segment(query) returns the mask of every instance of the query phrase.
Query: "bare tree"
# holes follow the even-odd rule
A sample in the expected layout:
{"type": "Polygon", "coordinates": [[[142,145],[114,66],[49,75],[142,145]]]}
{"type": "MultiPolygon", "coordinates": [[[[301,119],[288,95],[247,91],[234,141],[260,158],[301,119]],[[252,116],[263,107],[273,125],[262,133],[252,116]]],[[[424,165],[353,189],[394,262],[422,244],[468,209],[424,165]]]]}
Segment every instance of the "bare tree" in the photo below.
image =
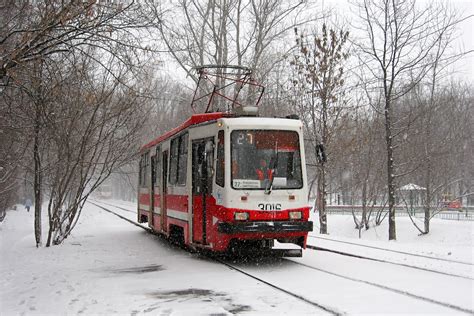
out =
{"type": "Polygon", "coordinates": [[[67,86],[59,86],[60,90],[45,119],[48,144],[47,159],[49,163],[45,183],[48,188],[49,199],[48,203],[49,225],[48,239],[46,245],[59,244],[70,234],[76,224],[88,195],[109,176],[112,171],[130,161],[139,149],[139,132],[148,112],[141,110],[143,98],[135,93],[136,89],[124,88],[119,79],[113,80],[105,74],[99,77],[91,71],[83,73],[84,68],[93,67],[94,63],[88,65],[81,62],[79,66],[74,65],[65,80],[71,84],[67,86]]]}
{"type": "Polygon", "coordinates": [[[425,78],[428,73],[434,66],[432,58],[444,33],[455,25],[448,19],[436,22],[432,17],[445,15],[444,9],[439,6],[432,5],[423,6],[413,0],[385,0],[381,1],[365,0],[358,5],[360,22],[356,27],[365,34],[366,40],[356,42],[368,89],[368,94],[372,106],[380,111],[385,116],[385,136],[387,163],[387,178],[389,221],[389,240],[396,239],[395,210],[396,179],[403,174],[397,174],[397,168],[395,151],[398,146],[395,138],[400,135],[400,127],[394,115],[394,108],[398,99],[410,91],[425,78]],[[376,96],[382,96],[378,103],[376,96]]]}
{"type": "Polygon", "coordinates": [[[206,1],[186,0],[180,0],[177,6],[169,9],[168,14],[164,14],[160,26],[160,32],[167,48],[175,61],[197,82],[197,78],[190,68],[207,64],[226,65],[231,64],[250,67],[257,80],[262,81],[276,63],[281,62],[291,47],[285,47],[279,55],[275,57],[275,48],[279,40],[295,27],[316,19],[312,17],[305,17],[303,12],[309,8],[308,3],[304,2],[293,3],[276,0],[265,1],[259,0],[226,0],[220,1],[210,0],[206,1]],[[265,61],[267,54],[272,54],[272,62],[265,61]],[[176,16],[183,17],[182,23],[176,16]]]}
{"type": "MultiPolygon", "coordinates": [[[[5,218],[7,209],[17,201],[17,193],[19,185],[17,176],[20,172],[17,163],[18,159],[24,156],[24,150],[16,146],[16,141],[21,135],[21,131],[19,131],[6,124],[0,123],[0,222],[5,218]]],[[[4,109],[2,109],[1,113],[5,113],[4,109]]]]}
{"type": "MultiPolygon", "coordinates": [[[[446,209],[451,202],[459,201],[461,206],[462,197],[472,195],[472,186],[470,182],[471,177],[469,172],[473,155],[471,150],[472,137],[467,135],[472,135],[473,113],[469,107],[470,97],[469,88],[455,84],[447,85],[438,85],[433,92],[433,82],[429,82],[424,90],[422,86],[414,92],[415,97],[412,102],[417,119],[406,133],[408,140],[405,151],[416,163],[411,163],[411,169],[416,170],[407,176],[410,181],[420,183],[424,186],[421,191],[424,214],[423,226],[418,225],[412,218],[413,212],[408,212],[414,225],[421,234],[428,234],[430,230],[430,221],[437,214],[446,209]]],[[[408,211],[413,203],[405,198],[403,201],[408,211]]]]}
{"type": "MultiPolygon", "coordinates": [[[[49,194],[49,236],[47,245],[61,243],[70,233],[79,217],[81,208],[89,191],[94,189],[113,168],[130,158],[134,136],[142,123],[135,120],[144,119],[137,104],[147,90],[142,82],[137,82],[149,52],[155,52],[153,41],[146,37],[151,28],[156,25],[157,17],[148,12],[155,7],[152,0],[142,4],[136,2],[48,1],[44,3],[24,1],[7,1],[2,9],[0,45],[0,73],[2,104],[1,111],[8,119],[7,125],[20,132],[22,136],[14,141],[16,147],[33,149],[33,165],[35,204],[35,235],[37,246],[41,245],[41,207],[44,194],[49,194]]],[[[17,160],[16,164],[29,168],[27,161],[17,160]]]]}
{"type": "MultiPolygon", "coordinates": [[[[429,87],[429,98],[427,102],[422,102],[425,107],[423,113],[424,145],[424,163],[423,167],[425,174],[424,178],[425,192],[424,221],[424,229],[420,233],[427,234],[430,230],[430,220],[432,217],[431,204],[433,199],[432,176],[432,171],[434,166],[432,157],[437,154],[435,148],[437,148],[441,142],[434,142],[433,131],[435,123],[432,116],[441,105],[436,95],[439,87],[439,79],[446,70],[446,66],[457,60],[465,54],[461,54],[456,56],[446,56],[446,52],[454,37],[454,29],[452,27],[439,30],[439,39],[433,57],[433,68],[432,66],[429,87]]],[[[455,23],[456,16],[454,12],[443,17],[451,24],[455,23]]],[[[444,104],[447,108],[451,108],[448,104],[444,104]]],[[[444,19],[440,17],[435,17],[435,19],[444,19]]],[[[445,21],[441,20],[442,23],[446,25],[445,21]]]]}
{"type": "MultiPolygon", "coordinates": [[[[362,209],[360,221],[354,214],[354,219],[356,226],[359,231],[364,227],[367,231],[370,227],[369,223],[372,213],[376,211],[376,217],[381,218],[380,206],[385,202],[380,197],[384,187],[383,182],[379,180],[385,175],[383,165],[384,164],[382,147],[383,149],[383,139],[379,136],[383,134],[383,124],[380,116],[366,108],[363,108],[355,113],[354,118],[355,130],[352,134],[353,143],[346,147],[351,149],[351,154],[347,156],[354,165],[353,176],[354,179],[352,184],[360,196],[362,209]]],[[[381,224],[376,219],[376,225],[381,224]]]]}
{"type": "Polygon", "coordinates": [[[343,104],[343,97],[341,89],[344,83],[343,77],[344,73],[343,63],[348,57],[348,53],[345,47],[349,33],[342,30],[338,32],[332,29],[327,29],[326,24],[323,24],[320,36],[315,34],[308,39],[303,34],[299,34],[295,28],[298,49],[291,63],[295,70],[296,76],[294,83],[296,90],[302,94],[304,98],[301,105],[305,110],[301,111],[307,130],[310,135],[312,147],[318,164],[318,195],[317,199],[320,224],[320,233],[327,234],[326,197],[327,191],[325,146],[330,147],[331,133],[343,109],[341,106],[337,107],[336,103],[343,104]]]}
{"type": "Polygon", "coordinates": [[[87,53],[87,47],[94,47],[99,48],[105,52],[117,54],[119,49],[132,48],[139,48],[150,51],[154,49],[150,44],[146,46],[142,45],[142,37],[132,30],[146,30],[156,24],[146,6],[131,2],[110,3],[91,1],[71,1],[48,1],[43,4],[29,1],[7,1],[2,10],[2,21],[0,25],[1,34],[0,39],[0,79],[5,84],[19,76],[21,71],[18,66],[28,64],[55,54],[77,50],[87,53]]]}

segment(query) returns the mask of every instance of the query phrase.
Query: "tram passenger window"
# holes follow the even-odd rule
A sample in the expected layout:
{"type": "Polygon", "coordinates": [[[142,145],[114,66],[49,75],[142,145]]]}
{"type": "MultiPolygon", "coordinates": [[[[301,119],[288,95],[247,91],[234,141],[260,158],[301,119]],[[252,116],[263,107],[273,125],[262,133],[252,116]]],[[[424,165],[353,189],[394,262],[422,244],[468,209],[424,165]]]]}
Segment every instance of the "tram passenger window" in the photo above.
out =
{"type": "Polygon", "coordinates": [[[150,160],[149,153],[146,153],[144,156],[144,181],[143,185],[146,186],[148,186],[149,182],[150,172],[150,160]]]}
{"type": "Polygon", "coordinates": [[[169,183],[172,184],[176,184],[177,180],[177,174],[178,156],[178,152],[179,138],[176,138],[171,141],[170,156],[170,162],[169,183]]]}
{"type": "Polygon", "coordinates": [[[138,181],[140,187],[141,186],[143,185],[143,154],[140,158],[139,165],[139,177],[138,181]]]}
{"type": "Polygon", "coordinates": [[[224,166],[225,166],[224,145],[224,131],[220,130],[218,134],[217,156],[216,177],[216,182],[219,186],[224,187],[225,181],[225,174],[224,170],[225,170],[224,166]]]}
{"type": "Polygon", "coordinates": [[[170,170],[169,180],[170,184],[185,185],[186,181],[187,161],[187,152],[188,134],[184,134],[176,138],[171,141],[171,145],[170,170]]]}
{"type": "Polygon", "coordinates": [[[156,161],[155,162],[156,157],[155,156],[151,156],[150,160],[150,164],[151,180],[151,185],[154,186],[156,181],[155,171],[155,167],[156,161]]]}
{"type": "Polygon", "coordinates": [[[185,185],[186,183],[187,162],[188,134],[185,134],[180,137],[179,145],[179,149],[178,154],[179,152],[178,161],[178,172],[177,183],[180,185],[185,185]]]}
{"type": "Polygon", "coordinates": [[[162,158],[161,155],[161,149],[159,146],[156,150],[155,163],[155,171],[154,173],[155,177],[155,181],[154,179],[155,186],[161,186],[161,168],[162,170],[161,163],[162,158]]]}

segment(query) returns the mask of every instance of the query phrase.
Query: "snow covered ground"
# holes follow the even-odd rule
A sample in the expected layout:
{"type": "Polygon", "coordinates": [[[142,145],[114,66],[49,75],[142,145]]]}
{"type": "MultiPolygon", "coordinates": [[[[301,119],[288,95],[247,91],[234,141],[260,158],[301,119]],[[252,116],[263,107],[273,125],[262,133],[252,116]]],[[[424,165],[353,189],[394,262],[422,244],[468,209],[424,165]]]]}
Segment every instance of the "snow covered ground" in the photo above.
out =
{"type": "MultiPolygon", "coordinates": [[[[0,226],[0,315],[15,315],[113,314],[190,315],[312,315],[326,312],[206,258],[173,247],[164,241],[88,203],[80,221],[72,236],[59,246],[38,249],[34,248],[33,213],[27,213],[21,206],[18,211],[9,211],[5,220],[0,226]]],[[[330,248],[461,275],[468,278],[455,277],[394,265],[352,258],[322,251],[306,250],[301,258],[237,264],[240,268],[261,278],[342,313],[354,314],[377,313],[462,313],[474,310],[474,275],[473,268],[474,222],[433,220],[432,233],[427,236],[419,236],[407,218],[397,218],[397,242],[387,242],[387,227],[383,225],[365,232],[360,240],[351,217],[332,215],[328,218],[330,235],[319,236],[315,218],[315,231],[308,240],[309,244],[330,248]],[[421,256],[427,256],[462,262],[458,264],[446,261],[435,261],[421,256]],[[416,295],[446,304],[441,305],[427,300],[418,300],[416,295]],[[397,252],[388,252],[377,248],[391,249],[397,252]],[[396,289],[389,292],[383,287],[396,289]],[[454,310],[449,305],[460,307],[454,310]]],[[[122,211],[121,215],[135,220],[134,213],[122,211]]],[[[121,202],[122,206],[135,209],[134,203],[121,202]]]]}
{"type": "MultiPolygon", "coordinates": [[[[464,221],[446,220],[434,218],[431,221],[431,233],[429,234],[420,236],[419,232],[413,225],[408,217],[399,217],[396,219],[397,241],[392,242],[388,242],[388,222],[384,221],[379,227],[374,225],[368,231],[362,230],[362,235],[360,239],[358,230],[354,229],[355,225],[352,216],[346,215],[328,215],[328,224],[329,238],[345,240],[345,239],[354,240],[359,243],[382,246],[388,248],[414,251],[446,258],[454,260],[456,259],[465,260],[472,262],[473,258],[474,232],[474,222],[470,221],[464,221]]],[[[319,221],[317,213],[311,213],[311,219],[314,223],[314,231],[311,235],[319,235],[319,221]]],[[[422,219],[417,218],[416,221],[419,226],[423,227],[422,219]]]]}

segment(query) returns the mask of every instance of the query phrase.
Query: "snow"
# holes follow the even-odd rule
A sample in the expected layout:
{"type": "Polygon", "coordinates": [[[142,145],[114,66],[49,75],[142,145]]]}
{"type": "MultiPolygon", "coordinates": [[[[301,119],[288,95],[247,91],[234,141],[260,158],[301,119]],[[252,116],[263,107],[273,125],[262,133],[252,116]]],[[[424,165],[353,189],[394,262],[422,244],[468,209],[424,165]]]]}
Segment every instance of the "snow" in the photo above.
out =
{"type": "MultiPolygon", "coordinates": [[[[358,230],[354,229],[355,225],[351,215],[337,215],[331,214],[327,216],[329,235],[319,235],[319,221],[317,213],[311,213],[311,219],[314,224],[314,229],[310,236],[325,238],[329,238],[333,240],[349,241],[354,243],[424,255],[453,260],[465,261],[470,263],[474,262],[474,222],[470,221],[464,221],[446,220],[434,218],[431,220],[430,233],[426,235],[420,235],[419,232],[410,221],[409,217],[396,217],[396,222],[397,240],[388,242],[388,223],[386,220],[379,226],[375,226],[372,220],[370,223],[372,227],[368,230],[362,229],[360,239],[358,230]]],[[[309,236],[308,241],[309,244],[315,243],[327,245],[328,243],[320,239],[314,240],[309,236]]],[[[422,226],[423,218],[416,218],[417,224],[422,226]]],[[[344,244],[345,250],[354,248],[344,244]]],[[[335,246],[335,242],[331,242],[331,247],[335,246]]]]}
{"type": "Polygon", "coordinates": [[[408,183],[410,184],[405,185],[400,188],[401,191],[419,191],[426,190],[426,188],[420,186],[412,183],[408,183]]]}
{"type": "MultiPolygon", "coordinates": [[[[312,315],[326,312],[237,272],[215,261],[172,246],[162,239],[146,232],[97,207],[87,204],[79,223],[72,235],[60,246],[38,249],[34,247],[33,214],[19,207],[17,211],[9,211],[4,221],[0,225],[0,315],[16,315],[112,314],[221,315],[312,315]]],[[[362,232],[361,240],[350,216],[328,215],[329,235],[318,235],[317,214],[312,213],[316,229],[308,240],[309,244],[401,262],[466,276],[471,279],[455,277],[389,264],[347,257],[322,251],[305,250],[302,258],[264,260],[260,262],[236,262],[238,267],[267,281],[343,313],[353,314],[376,313],[458,313],[460,311],[411,296],[386,290],[381,287],[392,287],[396,290],[454,305],[469,311],[473,311],[473,222],[432,220],[432,234],[420,237],[407,218],[397,218],[397,242],[388,242],[386,225],[362,232]],[[470,265],[447,262],[438,262],[422,257],[413,257],[402,253],[382,251],[376,247],[452,260],[466,261],[470,265]]],[[[122,215],[135,220],[135,213],[117,210],[122,215]]],[[[134,210],[135,204],[122,201],[121,206],[134,210]]]]}

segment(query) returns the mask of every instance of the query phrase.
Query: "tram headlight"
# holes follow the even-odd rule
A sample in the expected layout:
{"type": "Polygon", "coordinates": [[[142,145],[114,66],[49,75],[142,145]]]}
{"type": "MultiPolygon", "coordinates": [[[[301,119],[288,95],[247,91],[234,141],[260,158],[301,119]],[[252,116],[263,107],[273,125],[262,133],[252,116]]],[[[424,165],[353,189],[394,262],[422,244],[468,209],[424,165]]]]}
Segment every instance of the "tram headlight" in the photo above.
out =
{"type": "Polygon", "coordinates": [[[301,219],[302,217],[302,212],[300,211],[290,211],[289,214],[289,218],[294,220],[297,219],[301,219]]]}
{"type": "Polygon", "coordinates": [[[248,220],[249,216],[250,215],[246,212],[235,212],[234,215],[234,219],[237,220],[248,220]]]}

